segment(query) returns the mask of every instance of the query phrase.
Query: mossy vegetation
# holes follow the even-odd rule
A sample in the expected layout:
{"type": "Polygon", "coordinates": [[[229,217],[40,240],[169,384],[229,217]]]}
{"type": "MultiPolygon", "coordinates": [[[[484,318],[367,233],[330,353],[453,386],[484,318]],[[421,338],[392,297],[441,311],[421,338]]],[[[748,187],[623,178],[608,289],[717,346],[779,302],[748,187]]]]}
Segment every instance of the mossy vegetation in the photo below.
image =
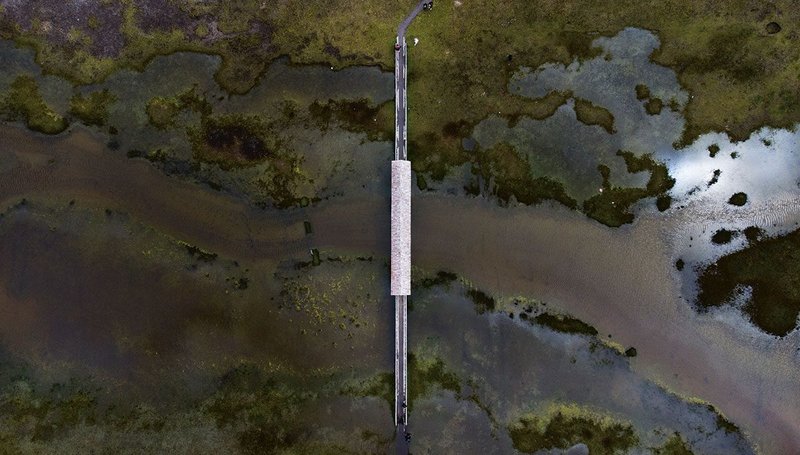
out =
{"type": "Polygon", "coordinates": [[[189,255],[193,257],[202,262],[212,262],[219,256],[215,253],[204,250],[198,246],[192,245],[182,241],[180,241],[179,244],[184,247],[189,255]]]}
{"type": "Polygon", "coordinates": [[[747,202],[748,198],[746,193],[740,192],[736,192],[738,193],[735,193],[729,198],[728,203],[732,205],[739,206],[744,206],[747,202]]]}
{"type": "Polygon", "coordinates": [[[483,314],[487,312],[491,312],[495,310],[495,306],[496,304],[495,299],[491,296],[478,289],[469,289],[467,292],[467,296],[473,301],[475,308],[478,314],[483,314]]]}
{"type": "MultiPolygon", "coordinates": [[[[650,171],[650,177],[645,188],[628,188],[612,187],[609,181],[610,169],[604,165],[598,165],[598,171],[603,176],[602,192],[584,201],[583,210],[590,217],[610,227],[618,227],[633,221],[634,215],[629,210],[632,205],[641,199],[649,197],[666,197],[666,192],[674,186],[675,180],[669,176],[666,166],[655,161],[650,154],[646,154],[638,157],[631,152],[619,150],[616,154],[624,158],[628,173],[650,171]]],[[[666,199],[662,199],[659,209],[669,207],[666,199]]]]}
{"type": "Polygon", "coordinates": [[[614,125],[614,117],[612,113],[603,107],[595,105],[589,101],[581,98],[576,98],[574,102],[574,108],[576,115],[578,121],[587,125],[597,125],[603,128],[607,133],[612,134],[616,132],[614,125]]]}
{"type": "Polygon", "coordinates": [[[694,453],[683,439],[679,433],[674,433],[662,446],[654,449],[653,450],[654,455],[694,455],[694,453]]]}
{"type": "Polygon", "coordinates": [[[394,410],[395,391],[394,374],[391,372],[381,372],[362,381],[355,384],[347,385],[342,391],[342,393],[354,396],[358,396],[365,397],[370,396],[382,399],[386,402],[389,410],[394,410]]]}
{"type": "Polygon", "coordinates": [[[45,103],[39,91],[36,80],[31,75],[19,75],[11,84],[7,93],[0,98],[0,114],[8,120],[16,121],[21,120],[25,122],[28,128],[46,134],[57,134],[65,130],[69,122],[45,103]]]}
{"type": "Polygon", "coordinates": [[[597,335],[598,331],[590,325],[576,318],[566,315],[546,313],[537,314],[532,320],[535,323],[549,328],[555,331],[572,334],[579,334],[591,336],[597,335]]]}
{"type": "Polygon", "coordinates": [[[711,240],[713,244],[721,245],[730,243],[733,238],[736,234],[736,232],[731,230],[723,229],[719,229],[712,235],[711,240]]]}
{"type": "Polygon", "coordinates": [[[746,238],[749,243],[754,243],[761,239],[764,235],[764,231],[756,226],[749,226],[743,230],[744,234],[746,238]]]}
{"type": "Polygon", "coordinates": [[[446,286],[458,279],[457,274],[445,271],[439,271],[433,276],[424,276],[414,280],[414,284],[425,289],[429,289],[436,286],[446,286]]]}
{"type": "Polygon", "coordinates": [[[586,445],[592,454],[617,454],[626,453],[638,444],[638,438],[631,425],[573,407],[567,407],[553,411],[550,415],[540,416],[533,414],[525,414],[507,428],[515,449],[524,453],[534,453],[538,451],[557,449],[567,449],[580,442],[586,445]]]}
{"type": "Polygon", "coordinates": [[[203,116],[209,116],[212,112],[211,104],[206,99],[198,90],[197,86],[193,86],[171,97],[153,97],[147,102],[146,110],[150,124],[160,129],[164,129],[175,127],[177,117],[182,111],[187,110],[194,112],[203,116]]]}
{"type": "Polygon", "coordinates": [[[650,91],[648,86],[644,84],[637,84],[635,87],[636,98],[639,100],[646,100],[650,98],[650,91]]]}
{"type": "Polygon", "coordinates": [[[450,391],[458,395],[461,393],[461,382],[456,374],[447,368],[442,359],[435,357],[430,358],[418,356],[416,353],[411,352],[408,356],[408,376],[409,406],[412,407],[417,400],[438,389],[450,391]]]}
{"type": "Polygon", "coordinates": [[[645,104],[645,109],[648,115],[657,115],[661,113],[663,106],[663,101],[658,98],[650,98],[645,104]]]}
{"type": "Polygon", "coordinates": [[[394,140],[394,102],[387,102],[374,107],[368,99],[351,100],[341,99],[339,100],[329,100],[325,102],[316,101],[309,106],[309,112],[319,125],[326,129],[331,121],[335,121],[346,129],[354,130],[366,133],[369,139],[375,141],[383,141],[394,140]]]}
{"type": "Polygon", "coordinates": [[[108,122],[108,106],[116,101],[116,96],[112,94],[109,90],[104,89],[86,94],[78,93],[73,96],[70,101],[70,113],[82,121],[85,125],[103,126],[108,122]]]}
{"type": "Polygon", "coordinates": [[[214,419],[219,427],[234,431],[237,435],[239,449],[244,453],[261,453],[264,447],[279,449],[292,446],[302,438],[303,430],[298,421],[300,409],[303,403],[314,396],[298,390],[288,383],[265,374],[255,365],[243,364],[227,372],[221,377],[216,393],[203,403],[204,412],[214,419]]]}
{"type": "Polygon", "coordinates": [[[743,285],[752,289],[752,297],[742,308],[753,323],[766,332],[778,336],[784,336],[797,326],[797,318],[800,311],[800,230],[778,237],[758,240],[759,234],[751,230],[751,242],[748,247],[720,258],[717,262],[708,266],[701,271],[698,280],[699,292],[697,298],[697,305],[701,310],[723,305],[731,301],[743,285]]]}
{"type": "Polygon", "coordinates": [[[487,150],[478,150],[476,162],[473,166],[473,173],[479,176],[484,183],[483,187],[485,191],[495,196],[501,201],[507,203],[513,198],[518,202],[528,205],[538,204],[546,200],[554,200],[570,208],[577,208],[577,202],[569,196],[561,183],[549,177],[541,177],[535,178],[531,176],[531,167],[527,155],[521,154],[510,144],[502,142],[487,150]]]}

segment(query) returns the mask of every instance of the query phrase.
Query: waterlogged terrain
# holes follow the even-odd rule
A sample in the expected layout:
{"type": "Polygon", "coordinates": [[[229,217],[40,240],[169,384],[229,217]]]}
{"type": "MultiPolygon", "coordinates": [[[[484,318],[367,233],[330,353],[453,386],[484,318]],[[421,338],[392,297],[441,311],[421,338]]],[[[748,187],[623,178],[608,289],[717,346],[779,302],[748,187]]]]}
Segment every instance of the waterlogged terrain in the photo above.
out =
{"type": "MultiPolygon", "coordinates": [[[[295,63],[316,60],[310,38],[303,58],[275,58],[262,67],[240,55],[274,55],[285,38],[277,31],[275,48],[257,48],[232,16],[207,27],[204,18],[221,12],[197,11],[181,26],[198,36],[189,47],[175,28],[166,48],[181,51],[146,60],[130,48],[86,49],[120,56],[132,69],[108,69],[100,56],[99,77],[80,64],[66,80],[59,54],[43,54],[0,41],[0,258],[0,449],[12,453],[80,453],[95,449],[133,453],[385,453],[393,448],[393,308],[388,293],[389,161],[393,155],[393,73],[355,54],[346,68],[295,63]]],[[[412,133],[410,149],[417,173],[413,220],[414,287],[409,310],[410,427],[413,453],[527,453],[780,454],[800,451],[800,353],[798,263],[800,208],[800,137],[795,129],[761,128],[734,141],[726,134],[697,130],[705,99],[694,102],[683,73],[664,65],[674,48],[655,31],[622,26],[602,36],[577,37],[559,58],[509,54],[492,83],[504,89],[502,109],[449,120],[437,134],[412,133]]],[[[410,51],[410,132],[443,120],[437,103],[416,98],[430,81],[412,61],[436,51],[427,21],[418,28],[422,41],[410,51]]],[[[743,112],[732,112],[740,133],[752,126],[743,112]]],[[[124,19],[127,37],[139,36],[130,12],[124,19]]],[[[346,51],[327,44],[327,56],[346,60],[346,51]]],[[[77,34],[76,49],[91,43],[77,34]]]]}

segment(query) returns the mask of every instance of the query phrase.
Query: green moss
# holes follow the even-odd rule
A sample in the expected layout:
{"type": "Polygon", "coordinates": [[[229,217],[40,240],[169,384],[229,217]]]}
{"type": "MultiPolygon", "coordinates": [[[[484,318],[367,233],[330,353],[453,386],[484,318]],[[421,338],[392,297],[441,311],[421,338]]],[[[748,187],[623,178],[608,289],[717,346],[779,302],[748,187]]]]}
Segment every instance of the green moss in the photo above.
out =
{"type": "Polygon", "coordinates": [[[200,161],[217,164],[224,169],[229,170],[236,167],[251,165],[272,156],[276,156],[274,150],[278,145],[273,134],[270,134],[270,125],[259,116],[251,115],[231,114],[227,115],[203,117],[201,128],[189,130],[195,158],[200,161]]]}
{"type": "Polygon", "coordinates": [[[441,358],[421,359],[414,353],[409,353],[408,358],[408,368],[409,406],[411,409],[416,401],[437,389],[452,391],[458,396],[461,392],[461,383],[457,376],[445,366],[441,358]]]}
{"type": "Polygon", "coordinates": [[[72,97],[70,103],[70,113],[81,120],[84,124],[89,125],[102,126],[106,124],[108,120],[108,109],[109,105],[116,101],[116,96],[106,89],[93,92],[86,95],[79,93],[72,97]]]}
{"type": "Polygon", "coordinates": [[[711,239],[712,243],[719,245],[726,244],[730,243],[730,242],[734,236],[735,232],[725,229],[719,229],[712,235],[711,239]]]}
{"type": "Polygon", "coordinates": [[[67,120],[56,112],[45,103],[38,89],[38,85],[33,77],[28,75],[20,75],[13,81],[8,92],[0,101],[0,113],[9,120],[24,120],[28,128],[46,134],[57,134],[65,130],[68,125],[67,120]]]}
{"type": "Polygon", "coordinates": [[[310,113],[320,126],[326,129],[331,121],[335,121],[346,129],[366,133],[369,139],[375,141],[386,141],[394,139],[394,103],[390,101],[374,107],[368,99],[359,100],[329,100],[324,103],[316,101],[309,106],[310,113]]]}
{"type": "MultiPolygon", "coordinates": [[[[583,202],[583,211],[590,217],[610,227],[616,227],[633,222],[634,216],[629,210],[631,206],[642,198],[658,196],[664,197],[666,192],[674,186],[675,180],[669,176],[666,166],[653,160],[652,155],[646,154],[638,157],[630,152],[620,150],[616,154],[624,158],[628,173],[649,171],[651,175],[645,188],[628,188],[612,187],[609,182],[610,170],[607,166],[599,165],[598,170],[603,178],[603,191],[583,202]]],[[[659,208],[668,207],[666,200],[662,199],[659,208]]]]}
{"type": "Polygon", "coordinates": [[[216,259],[218,255],[212,252],[206,251],[194,245],[189,244],[185,242],[179,241],[179,244],[184,247],[189,255],[195,258],[200,261],[205,262],[212,262],[216,259]]]}
{"type": "Polygon", "coordinates": [[[150,124],[160,129],[164,129],[175,127],[178,114],[185,110],[190,110],[204,117],[210,115],[212,111],[211,105],[202,94],[199,93],[197,87],[193,86],[174,96],[168,97],[153,97],[147,102],[146,110],[150,124]]]}
{"type": "Polygon", "coordinates": [[[297,442],[301,434],[301,430],[297,423],[300,406],[308,397],[284,382],[263,374],[260,369],[252,365],[244,364],[227,372],[220,380],[220,384],[216,393],[203,404],[204,412],[215,420],[220,428],[231,427],[236,430],[239,447],[243,453],[262,453],[264,447],[278,449],[290,446],[297,442]]]}
{"type": "Polygon", "coordinates": [[[352,396],[363,397],[371,396],[383,399],[391,411],[394,407],[395,393],[394,374],[391,372],[381,372],[362,381],[356,384],[346,386],[341,392],[352,396]]]}
{"type": "Polygon", "coordinates": [[[657,98],[650,98],[645,104],[645,108],[646,112],[650,115],[657,115],[661,113],[663,107],[663,103],[661,99],[657,98]]]}
{"type": "Polygon", "coordinates": [[[656,202],[656,206],[659,211],[663,212],[669,209],[671,205],[672,201],[672,200],[671,196],[667,195],[662,195],[657,198],[656,202]]]}
{"type": "MultiPolygon", "coordinates": [[[[698,281],[700,291],[696,300],[700,309],[722,306],[734,297],[734,291],[740,286],[748,286],[752,288],[752,299],[744,305],[744,310],[754,324],[766,332],[778,336],[785,335],[795,328],[800,309],[800,229],[784,236],[759,240],[744,249],[725,256],[701,271],[698,281]]],[[[751,234],[753,238],[758,236],[751,234]]]]}
{"type": "Polygon", "coordinates": [[[560,411],[548,418],[529,414],[520,417],[518,421],[508,426],[508,431],[515,449],[524,453],[533,453],[538,451],[556,449],[566,449],[578,443],[583,443],[587,445],[589,453],[606,454],[626,453],[638,444],[638,438],[630,424],[601,419],[590,414],[582,415],[566,415],[560,411]]]}
{"type": "Polygon", "coordinates": [[[637,84],[635,87],[636,98],[639,100],[645,100],[650,98],[650,91],[648,87],[644,84],[637,84]]]}
{"type": "Polygon", "coordinates": [[[737,206],[742,206],[746,204],[748,199],[747,194],[742,192],[737,192],[730,197],[728,201],[729,204],[737,206]]]}
{"type": "Polygon", "coordinates": [[[418,280],[415,280],[414,284],[426,289],[429,289],[436,286],[446,286],[453,282],[457,280],[457,275],[453,273],[444,271],[440,271],[434,276],[425,276],[418,280]]]}
{"type": "Polygon", "coordinates": [[[745,228],[743,232],[744,232],[745,236],[749,243],[754,243],[761,239],[764,234],[763,230],[755,226],[750,226],[745,228]]]}
{"type": "Polygon", "coordinates": [[[592,104],[590,101],[576,97],[574,107],[577,119],[577,120],[587,125],[600,125],[607,133],[611,134],[615,133],[614,122],[614,117],[612,113],[603,107],[592,104]]]}
{"type": "Polygon", "coordinates": [[[674,433],[662,446],[654,449],[653,451],[654,455],[694,455],[690,448],[680,435],[679,433],[674,433]]]}
{"type": "Polygon", "coordinates": [[[469,289],[467,292],[468,297],[473,301],[476,310],[478,314],[483,314],[486,312],[490,312],[494,311],[496,303],[494,298],[480,290],[476,289],[469,289]]]}
{"type": "Polygon", "coordinates": [[[594,336],[598,333],[596,329],[590,325],[576,318],[566,315],[556,315],[548,313],[543,313],[536,316],[533,320],[533,322],[559,332],[574,334],[581,334],[590,336],[594,336]]]}
{"type": "Polygon", "coordinates": [[[500,143],[487,150],[479,150],[477,154],[477,162],[472,172],[480,175],[484,182],[494,182],[494,186],[489,191],[504,202],[509,202],[512,196],[519,202],[528,205],[538,204],[546,200],[554,200],[568,207],[573,208],[577,207],[576,201],[569,196],[561,183],[547,177],[532,178],[531,173],[531,166],[528,158],[517,153],[514,147],[507,143],[500,143]]]}

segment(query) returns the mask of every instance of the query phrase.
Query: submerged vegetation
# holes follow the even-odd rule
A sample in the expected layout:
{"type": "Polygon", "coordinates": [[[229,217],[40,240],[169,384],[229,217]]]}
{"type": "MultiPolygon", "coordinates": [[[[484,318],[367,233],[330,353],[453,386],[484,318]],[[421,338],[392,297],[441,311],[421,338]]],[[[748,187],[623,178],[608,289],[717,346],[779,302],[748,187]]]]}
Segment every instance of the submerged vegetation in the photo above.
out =
{"type": "Polygon", "coordinates": [[[766,332],[778,336],[784,336],[797,327],[797,319],[800,312],[800,285],[796,279],[800,274],[800,230],[779,237],[760,239],[760,233],[748,227],[750,245],[742,250],[724,256],[701,271],[698,279],[699,291],[697,302],[700,309],[707,309],[723,305],[731,301],[744,286],[752,289],[752,298],[744,305],[743,310],[754,324],[766,332]]]}
{"type": "Polygon", "coordinates": [[[478,151],[476,161],[473,167],[473,173],[478,175],[484,183],[484,190],[495,196],[501,201],[507,203],[513,198],[517,201],[526,205],[537,204],[547,200],[555,200],[572,209],[577,207],[576,201],[569,196],[561,183],[548,177],[535,178],[531,176],[531,166],[526,155],[521,154],[510,144],[502,142],[489,149],[478,151]]]}
{"type": "Polygon", "coordinates": [[[515,449],[524,453],[533,453],[544,450],[559,449],[567,449],[581,442],[588,447],[589,453],[606,454],[622,454],[638,445],[638,438],[631,425],[572,406],[562,406],[552,411],[547,415],[525,414],[507,427],[515,449]]]}
{"type": "Polygon", "coordinates": [[[572,334],[581,334],[590,336],[594,336],[598,334],[597,330],[593,327],[578,319],[567,315],[561,315],[546,313],[541,313],[533,318],[533,322],[551,329],[555,331],[572,334]]]}
{"type": "Polygon", "coordinates": [[[608,134],[612,134],[616,132],[614,125],[614,117],[612,113],[601,106],[598,106],[585,99],[577,98],[574,105],[577,120],[587,125],[597,125],[603,128],[608,134]]]}
{"type": "Polygon", "coordinates": [[[598,165],[598,171],[603,176],[602,192],[584,201],[583,208],[585,213],[590,217],[610,227],[616,227],[632,222],[635,216],[630,211],[630,207],[642,198],[657,197],[657,207],[662,211],[669,207],[670,200],[665,193],[675,185],[675,179],[669,176],[666,166],[657,162],[648,154],[637,156],[630,152],[621,150],[616,153],[624,159],[629,173],[634,173],[646,171],[650,172],[650,176],[645,188],[626,188],[612,187],[609,181],[610,175],[610,169],[604,165],[598,165]]]}
{"type": "Polygon", "coordinates": [[[0,96],[0,114],[8,120],[23,120],[30,129],[46,134],[57,134],[65,130],[69,122],[46,104],[40,93],[36,80],[31,75],[20,75],[11,83],[9,91],[4,95],[0,96]]]}
{"type": "Polygon", "coordinates": [[[379,141],[388,141],[394,139],[394,105],[391,101],[373,107],[370,101],[366,99],[358,100],[329,100],[325,102],[314,101],[309,108],[310,114],[323,128],[327,128],[330,122],[334,121],[340,124],[345,128],[365,132],[370,140],[379,141]]]}
{"type": "Polygon", "coordinates": [[[116,96],[111,93],[108,89],[104,89],[86,94],[78,93],[73,96],[70,102],[70,113],[81,120],[86,125],[102,126],[106,124],[108,120],[108,111],[109,105],[116,101],[116,96]]]}
{"type": "Polygon", "coordinates": [[[146,110],[150,124],[160,129],[164,129],[176,126],[176,118],[183,110],[189,110],[204,116],[210,115],[212,111],[211,105],[202,94],[199,94],[197,86],[193,86],[171,97],[155,97],[150,99],[147,104],[146,110]]]}

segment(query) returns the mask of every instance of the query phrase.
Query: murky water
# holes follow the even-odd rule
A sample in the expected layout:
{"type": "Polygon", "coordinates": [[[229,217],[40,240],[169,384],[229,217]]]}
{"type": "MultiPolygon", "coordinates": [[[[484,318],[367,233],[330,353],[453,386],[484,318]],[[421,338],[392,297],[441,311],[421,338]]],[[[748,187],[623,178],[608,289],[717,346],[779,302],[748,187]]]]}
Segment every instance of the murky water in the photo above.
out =
{"type": "MultiPolygon", "coordinates": [[[[392,310],[387,296],[388,202],[387,168],[392,144],[371,141],[335,125],[325,130],[298,124],[286,130],[323,199],[309,207],[284,210],[254,208],[242,183],[262,171],[256,167],[232,176],[226,191],[214,191],[191,180],[167,175],[145,160],[125,158],[127,149],[166,146],[188,158],[190,149],[182,132],[157,130],[148,124],[145,105],[152,96],[170,96],[196,83],[216,111],[274,114],[287,99],[304,108],[315,100],[367,98],[378,104],[392,97],[392,75],[370,67],[341,71],[274,63],[251,93],[227,98],[212,79],[219,59],[191,53],[157,58],[142,72],[120,72],[93,89],[108,88],[125,101],[112,105],[109,123],[119,129],[116,150],[109,150],[107,132],[76,126],[56,138],[32,134],[17,126],[0,125],[0,274],[0,330],[4,349],[28,365],[29,375],[44,383],[91,376],[104,386],[103,402],[118,402],[123,396],[187,413],[195,402],[209,403],[225,375],[240,364],[253,364],[308,394],[296,412],[307,444],[334,444],[363,452],[384,452],[393,437],[387,402],[341,390],[392,369],[392,310]],[[208,263],[187,251],[186,244],[219,255],[208,263]],[[320,249],[323,264],[311,266],[310,248],[320,249]],[[314,233],[305,234],[303,221],[309,221],[314,233]]],[[[691,265],[706,263],[743,244],[711,245],[709,237],[719,227],[740,229],[755,224],[770,233],[787,232],[799,221],[798,133],[766,129],[737,145],[710,133],[682,151],[671,148],[684,126],[680,115],[666,107],[657,115],[647,114],[633,87],[646,83],[652,95],[682,107],[688,99],[672,73],[647,59],[659,42],[651,32],[628,28],[615,37],[598,39],[604,54],[588,61],[521,71],[510,83],[512,91],[537,98],[553,90],[569,90],[614,114],[616,134],[577,122],[571,101],[543,122],[523,119],[513,127],[493,116],[478,125],[472,135],[481,148],[503,140],[529,151],[534,173],[562,178],[570,192],[583,198],[595,194],[600,184],[597,163],[610,165],[614,185],[643,185],[646,176],[627,173],[618,149],[654,154],[676,179],[673,208],[662,214],[641,205],[635,224],[612,230],[560,206],[498,208],[494,201],[435,193],[414,193],[413,258],[420,270],[452,270],[490,294],[535,298],[592,324],[603,338],[636,348],[638,356],[627,360],[604,345],[592,351],[590,338],[557,333],[509,318],[505,312],[477,315],[459,285],[416,291],[410,329],[411,352],[439,357],[464,382],[471,377],[480,403],[437,389],[415,403],[410,417],[419,451],[508,453],[513,449],[505,427],[520,414],[563,401],[603,411],[633,423],[646,447],[662,443],[655,430],[666,427],[690,437],[698,453],[752,453],[746,443],[717,428],[713,413],[681,397],[694,397],[714,404],[766,453],[791,453],[799,447],[800,333],[777,339],[757,331],[733,308],[698,316],[688,302],[694,294],[692,266],[679,273],[673,266],[678,256],[691,265]],[[744,208],[726,204],[730,195],[741,190],[749,195],[744,208]],[[706,148],[714,142],[721,148],[713,159],[706,148]],[[721,171],[717,183],[707,186],[716,168],[721,171]]],[[[0,75],[0,90],[19,72],[38,74],[30,53],[0,42],[0,52],[12,65],[0,75]]],[[[195,426],[173,423],[170,430],[185,437],[205,425],[215,437],[204,448],[236,446],[219,425],[199,419],[195,426]]],[[[57,81],[41,85],[47,101],[64,113],[72,90],[57,81]]]]}

